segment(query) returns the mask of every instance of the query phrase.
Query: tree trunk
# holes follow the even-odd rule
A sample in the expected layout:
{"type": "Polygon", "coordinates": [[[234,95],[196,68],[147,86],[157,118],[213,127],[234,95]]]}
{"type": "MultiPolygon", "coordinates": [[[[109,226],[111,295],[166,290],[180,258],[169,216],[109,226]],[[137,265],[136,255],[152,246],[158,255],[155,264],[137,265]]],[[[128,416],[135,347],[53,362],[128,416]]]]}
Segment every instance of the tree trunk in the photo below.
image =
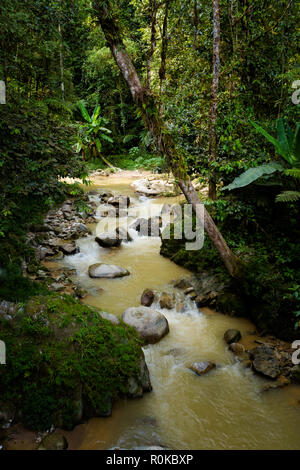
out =
{"type": "MultiPolygon", "coordinates": [[[[210,111],[210,116],[211,120],[210,125],[210,163],[215,162],[217,155],[216,123],[217,114],[218,98],[219,79],[220,67],[220,7],[219,0],[213,0],[213,67],[212,90],[212,101],[210,111]]],[[[213,171],[211,171],[211,175],[209,181],[209,196],[212,200],[216,200],[216,179],[213,171]]]]}
{"type": "MultiPolygon", "coordinates": [[[[119,68],[130,89],[133,99],[140,111],[145,125],[154,137],[157,149],[165,157],[172,172],[188,202],[193,205],[192,206],[197,216],[197,205],[202,204],[195,189],[187,176],[184,158],[180,151],[176,148],[173,139],[160,116],[155,99],[148,90],[143,88],[135,68],[130,58],[127,53],[118,28],[109,9],[109,2],[107,1],[105,6],[103,1],[94,0],[94,7],[100,23],[108,45],[119,68]]],[[[230,275],[236,278],[242,277],[242,262],[233,254],[205,208],[204,209],[204,227],[210,239],[220,255],[230,275]]]]}
{"type": "Polygon", "coordinates": [[[198,37],[198,30],[199,20],[198,9],[198,5],[197,0],[194,0],[194,37],[193,48],[195,51],[197,47],[198,37]]]}
{"type": "MultiPolygon", "coordinates": [[[[160,85],[160,97],[162,96],[163,88],[163,81],[165,80],[166,76],[166,62],[168,43],[168,18],[169,6],[170,0],[166,1],[165,9],[165,13],[163,23],[162,37],[161,54],[161,63],[159,71],[160,85]]],[[[162,112],[162,108],[160,111],[162,112]]]]}
{"type": "Polygon", "coordinates": [[[100,153],[100,157],[105,164],[111,168],[116,168],[101,154],[100,153]]]}
{"type": "Polygon", "coordinates": [[[150,90],[151,86],[151,61],[155,50],[156,42],[156,27],[157,13],[157,9],[158,9],[156,0],[149,0],[149,4],[151,11],[151,33],[150,46],[147,58],[147,76],[146,85],[149,90],[150,90]]]}
{"type": "Polygon", "coordinates": [[[63,50],[63,42],[61,26],[60,21],[58,24],[58,29],[60,41],[59,45],[60,61],[60,69],[61,83],[61,87],[62,99],[64,102],[65,98],[65,93],[64,74],[64,69],[63,50]]]}

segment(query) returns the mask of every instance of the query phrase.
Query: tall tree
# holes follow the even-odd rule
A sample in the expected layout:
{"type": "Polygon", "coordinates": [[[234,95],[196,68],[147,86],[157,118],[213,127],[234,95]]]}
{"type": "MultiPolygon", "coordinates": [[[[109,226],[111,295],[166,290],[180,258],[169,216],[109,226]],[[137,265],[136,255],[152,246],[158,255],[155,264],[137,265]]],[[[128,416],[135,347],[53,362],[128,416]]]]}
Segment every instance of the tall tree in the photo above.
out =
{"type": "Polygon", "coordinates": [[[151,61],[155,50],[156,42],[156,27],[157,15],[158,5],[156,0],[149,0],[149,6],[151,14],[151,34],[150,45],[147,58],[147,88],[150,89],[151,85],[151,61]]]}
{"type": "MultiPolygon", "coordinates": [[[[130,89],[132,97],[141,114],[146,126],[153,136],[157,148],[161,154],[165,156],[171,170],[188,202],[192,205],[194,211],[197,217],[199,217],[199,209],[201,202],[196,191],[187,175],[186,167],[183,155],[180,150],[176,147],[172,137],[160,115],[157,104],[152,94],[142,86],[140,79],[134,66],[127,52],[123,42],[120,30],[113,16],[110,1],[94,0],[93,4],[95,12],[98,18],[108,45],[117,64],[130,89]]],[[[242,262],[235,256],[226,243],[223,237],[206,209],[204,207],[204,227],[210,239],[219,253],[227,269],[231,276],[238,278],[242,276],[242,262]]]]}
{"type": "Polygon", "coordinates": [[[167,56],[168,40],[168,22],[169,6],[170,0],[166,0],[164,17],[163,24],[162,35],[161,42],[162,40],[161,51],[161,63],[159,71],[160,85],[160,95],[162,95],[163,83],[166,77],[166,60],[167,56]]]}
{"type": "MultiPolygon", "coordinates": [[[[210,163],[215,162],[217,157],[217,148],[216,125],[218,101],[219,78],[220,70],[220,4],[219,0],[213,0],[213,66],[212,89],[212,98],[210,112],[210,163]]],[[[216,183],[214,171],[211,171],[209,182],[209,197],[214,200],[216,199],[216,183]]]]}

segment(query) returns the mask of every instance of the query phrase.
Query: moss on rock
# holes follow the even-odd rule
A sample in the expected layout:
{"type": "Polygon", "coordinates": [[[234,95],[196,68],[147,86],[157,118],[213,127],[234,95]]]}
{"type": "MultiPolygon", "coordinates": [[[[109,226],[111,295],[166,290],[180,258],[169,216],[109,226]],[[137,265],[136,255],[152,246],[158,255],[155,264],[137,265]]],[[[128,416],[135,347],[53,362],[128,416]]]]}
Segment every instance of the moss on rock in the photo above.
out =
{"type": "Polygon", "coordinates": [[[110,414],[111,404],[118,397],[128,395],[128,382],[133,378],[146,390],[150,388],[147,367],[143,361],[143,354],[140,343],[134,330],[121,322],[117,325],[101,317],[100,312],[95,309],[79,303],[72,296],[52,294],[35,296],[20,307],[10,319],[0,318],[0,337],[6,343],[7,355],[7,365],[0,369],[0,379],[1,399],[7,403],[14,403],[17,409],[17,417],[32,429],[42,430],[49,429],[52,424],[70,429],[85,418],[110,414]],[[144,386],[146,373],[149,385],[144,386]]]}

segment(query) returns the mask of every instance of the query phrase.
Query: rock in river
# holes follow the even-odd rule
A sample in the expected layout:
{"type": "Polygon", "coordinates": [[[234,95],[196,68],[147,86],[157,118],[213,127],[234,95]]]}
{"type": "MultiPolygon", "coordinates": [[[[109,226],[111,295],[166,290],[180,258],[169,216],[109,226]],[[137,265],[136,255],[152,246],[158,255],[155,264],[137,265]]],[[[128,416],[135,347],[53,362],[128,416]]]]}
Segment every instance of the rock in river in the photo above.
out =
{"type": "Polygon", "coordinates": [[[114,196],[116,197],[112,197],[107,200],[107,203],[112,205],[116,207],[120,207],[119,206],[124,208],[129,207],[130,203],[130,198],[127,196],[114,196]]]}
{"type": "Polygon", "coordinates": [[[210,361],[203,361],[199,362],[196,362],[187,367],[198,375],[203,375],[207,373],[211,370],[216,367],[216,364],[210,361]]]}
{"type": "Polygon", "coordinates": [[[80,251],[79,247],[76,246],[75,243],[65,243],[67,244],[63,244],[60,246],[60,250],[65,254],[68,255],[72,255],[77,253],[80,251]]]}
{"type": "Polygon", "coordinates": [[[95,263],[89,267],[88,273],[91,278],[113,278],[122,277],[126,276],[130,274],[129,271],[121,267],[115,265],[111,265],[103,263],[95,263]]]}
{"type": "Polygon", "coordinates": [[[121,242],[120,238],[116,232],[106,232],[98,235],[95,239],[96,242],[102,247],[107,248],[116,247],[120,246],[121,242]]]}
{"type": "Polygon", "coordinates": [[[279,376],[281,371],[280,368],[280,363],[277,357],[275,350],[266,345],[262,345],[257,347],[251,351],[251,356],[253,360],[253,369],[257,372],[265,376],[270,378],[275,379],[279,376]]]}
{"type": "Polygon", "coordinates": [[[145,289],[142,294],[141,299],[141,303],[143,306],[150,307],[152,304],[155,298],[155,296],[154,292],[150,289],[145,289]]]}
{"type": "Polygon", "coordinates": [[[139,307],[132,307],[127,309],[123,312],[122,319],[125,323],[131,326],[136,329],[139,335],[147,344],[151,343],[152,344],[157,342],[166,335],[169,331],[169,327],[168,322],[164,315],[157,311],[148,307],[141,306],[139,307]]]}
{"type": "Polygon", "coordinates": [[[159,302],[161,308],[172,309],[175,307],[175,296],[167,293],[165,292],[164,291],[161,295],[159,302]]]}
{"type": "Polygon", "coordinates": [[[226,331],[224,335],[224,339],[227,344],[236,343],[241,339],[241,334],[239,330],[235,329],[230,329],[226,331]]]}
{"type": "Polygon", "coordinates": [[[246,351],[245,347],[240,343],[236,342],[237,343],[231,343],[229,346],[229,350],[233,352],[233,353],[237,355],[241,355],[245,353],[246,351]]]}

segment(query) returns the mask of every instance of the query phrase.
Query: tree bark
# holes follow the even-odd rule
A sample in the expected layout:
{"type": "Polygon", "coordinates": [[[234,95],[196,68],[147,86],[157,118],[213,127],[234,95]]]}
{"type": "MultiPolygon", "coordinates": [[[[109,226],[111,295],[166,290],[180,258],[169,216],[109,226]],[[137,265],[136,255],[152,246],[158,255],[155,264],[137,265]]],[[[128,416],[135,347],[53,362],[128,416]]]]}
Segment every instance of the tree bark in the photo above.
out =
{"type": "MultiPolygon", "coordinates": [[[[200,200],[195,189],[187,176],[185,161],[181,152],[176,147],[172,137],[161,117],[154,98],[151,94],[149,90],[143,88],[135,68],[125,49],[120,32],[113,18],[109,8],[109,0],[104,4],[103,0],[94,0],[93,5],[109,47],[115,60],[127,83],[131,92],[134,101],[139,109],[145,125],[153,136],[158,150],[167,160],[169,166],[172,171],[175,178],[187,200],[192,206],[197,216],[197,206],[201,204],[200,200]]],[[[220,255],[231,277],[242,278],[242,263],[231,251],[206,209],[204,207],[204,227],[210,239],[220,255]]]]}
{"type": "Polygon", "coordinates": [[[168,20],[169,6],[170,0],[166,1],[165,9],[165,13],[164,17],[162,34],[161,57],[161,63],[159,71],[160,85],[160,96],[162,95],[163,87],[163,81],[165,80],[166,76],[166,62],[168,43],[168,20]]]}
{"type": "MultiPolygon", "coordinates": [[[[210,111],[210,163],[215,162],[217,157],[217,147],[216,128],[216,124],[218,100],[219,79],[220,69],[220,5],[219,0],[213,0],[213,67],[212,90],[212,99],[210,111]]],[[[211,171],[211,176],[209,180],[209,196],[212,200],[216,200],[216,179],[213,171],[211,171]]]]}
{"type": "Polygon", "coordinates": [[[199,21],[198,8],[198,4],[197,0],[194,0],[194,37],[193,48],[195,51],[197,47],[198,37],[198,27],[199,21]]]}
{"type": "Polygon", "coordinates": [[[58,27],[59,39],[60,43],[59,44],[60,64],[60,69],[61,83],[61,87],[62,99],[64,102],[65,98],[65,92],[64,73],[64,68],[63,49],[63,42],[61,26],[60,22],[59,20],[58,27]]]}
{"type": "Polygon", "coordinates": [[[158,8],[156,0],[149,0],[149,4],[151,11],[151,33],[150,46],[147,58],[147,76],[146,85],[149,90],[150,90],[151,86],[151,61],[155,50],[156,42],[156,30],[157,10],[158,8]]]}

